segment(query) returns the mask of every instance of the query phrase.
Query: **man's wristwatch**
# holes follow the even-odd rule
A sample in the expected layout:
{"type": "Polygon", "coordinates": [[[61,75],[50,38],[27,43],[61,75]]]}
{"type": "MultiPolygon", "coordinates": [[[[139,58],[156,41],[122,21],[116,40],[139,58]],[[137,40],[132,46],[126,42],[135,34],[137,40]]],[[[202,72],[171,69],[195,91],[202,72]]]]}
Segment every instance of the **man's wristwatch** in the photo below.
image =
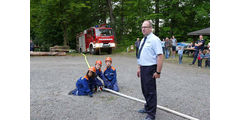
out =
{"type": "Polygon", "coordinates": [[[156,72],[157,74],[161,74],[161,72],[156,72]]]}

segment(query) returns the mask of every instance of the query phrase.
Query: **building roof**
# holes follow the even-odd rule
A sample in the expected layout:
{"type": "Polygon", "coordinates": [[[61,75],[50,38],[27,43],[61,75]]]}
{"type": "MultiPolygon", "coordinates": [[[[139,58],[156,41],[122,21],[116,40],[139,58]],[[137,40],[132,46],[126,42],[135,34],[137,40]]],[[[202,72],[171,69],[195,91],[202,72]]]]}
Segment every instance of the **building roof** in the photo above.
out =
{"type": "Polygon", "coordinates": [[[203,29],[191,32],[186,35],[210,35],[210,27],[203,29]]]}

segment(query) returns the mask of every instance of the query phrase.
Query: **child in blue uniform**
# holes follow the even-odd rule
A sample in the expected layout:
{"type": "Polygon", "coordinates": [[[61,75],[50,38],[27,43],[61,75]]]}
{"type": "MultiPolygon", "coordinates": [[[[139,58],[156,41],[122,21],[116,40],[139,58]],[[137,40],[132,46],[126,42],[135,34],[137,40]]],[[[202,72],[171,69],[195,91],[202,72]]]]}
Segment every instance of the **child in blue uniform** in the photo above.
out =
{"type": "Polygon", "coordinates": [[[119,90],[118,86],[117,79],[116,69],[112,66],[111,67],[112,62],[112,58],[111,57],[107,57],[105,60],[106,65],[107,65],[105,70],[104,71],[104,77],[106,78],[104,82],[106,88],[108,88],[118,92],[119,90]]]}
{"type": "Polygon", "coordinates": [[[88,96],[92,97],[92,93],[93,93],[91,89],[89,87],[89,83],[90,79],[94,79],[96,76],[96,71],[95,67],[90,67],[88,70],[87,74],[83,77],[81,77],[77,80],[76,85],[76,89],[73,90],[69,92],[69,95],[79,95],[77,96],[86,95],[90,95],[88,96]]]}
{"type": "MultiPolygon", "coordinates": [[[[95,78],[90,80],[91,84],[90,85],[90,89],[94,89],[94,92],[99,91],[97,90],[102,91],[102,88],[103,84],[97,77],[95,78]]],[[[102,65],[102,61],[98,60],[97,60],[95,64],[96,72],[96,76],[100,77],[103,81],[106,79],[103,74],[101,70],[102,65]]]]}

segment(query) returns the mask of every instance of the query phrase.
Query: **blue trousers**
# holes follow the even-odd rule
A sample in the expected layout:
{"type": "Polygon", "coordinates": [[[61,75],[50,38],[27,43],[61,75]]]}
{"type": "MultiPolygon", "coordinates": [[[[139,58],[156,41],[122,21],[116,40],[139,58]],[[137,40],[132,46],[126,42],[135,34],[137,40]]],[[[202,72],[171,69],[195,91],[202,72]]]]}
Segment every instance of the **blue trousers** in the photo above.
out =
{"type": "Polygon", "coordinates": [[[202,67],[202,59],[201,59],[199,60],[198,61],[198,67],[202,67]]]}
{"type": "Polygon", "coordinates": [[[210,59],[207,59],[205,62],[205,67],[210,67],[210,59]]]}
{"type": "Polygon", "coordinates": [[[183,64],[182,63],[183,54],[179,54],[179,64],[183,64]]]}
{"type": "Polygon", "coordinates": [[[119,89],[117,81],[113,84],[112,85],[111,81],[106,80],[104,83],[106,88],[108,88],[117,92],[119,92],[119,89]]]}
{"type": "Polygon", "coordinates": [[[168,59],[169,57],[169,52],[170,52],[168,48],[165,48],[165,58],[168,59]]]}
{"type": "Polygon", "coordinates": [[[199,50],[195,50],[194,54],[194,58],[193,59],[192,64],[195,64],[195,62],[198,56],[199,52],[199,50]]]}
{"type": "Polygon", "coordinates": [[[156,71],[157,65],[152,65],[154,66],[141,66],[140,68],[141,80],[141,84],[142,92],[146,101],[146,103],[144,107],[147,112],[148,116],[152,118],[153,119],[155,119],[157,104],[157,98],[156,83],[156,79],[151,77],[153,76],[153,75],[156,71]]]}
{"type": "Polygon", "coordinates": [[[165,47],[162,47],[163,52],[166,57],[165,52],[165,47]]]}

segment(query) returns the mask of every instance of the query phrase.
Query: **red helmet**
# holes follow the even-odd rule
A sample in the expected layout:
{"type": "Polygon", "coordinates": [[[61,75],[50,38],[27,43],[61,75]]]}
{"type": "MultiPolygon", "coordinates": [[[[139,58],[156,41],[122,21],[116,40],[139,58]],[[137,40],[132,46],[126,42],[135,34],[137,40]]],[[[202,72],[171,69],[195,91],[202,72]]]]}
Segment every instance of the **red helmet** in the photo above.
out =
{"type": "Polygon", "coordinates": [[[90,67],[88,70],[93,72],[96,73],[96,68],[94,67],[90,67]]]}
{"type": "Polygon", "coordinates": [[[108,61],[112,62],[112,58],[111,57],[107,57],[105,60],[105,62],[108,61]]]}
{"type": "Polygon", "coordinates": [[[102,61],[101,60],[97,60],[95,64],[96,66],[96,64],[100,64],[102,67],[102,61]]]}

